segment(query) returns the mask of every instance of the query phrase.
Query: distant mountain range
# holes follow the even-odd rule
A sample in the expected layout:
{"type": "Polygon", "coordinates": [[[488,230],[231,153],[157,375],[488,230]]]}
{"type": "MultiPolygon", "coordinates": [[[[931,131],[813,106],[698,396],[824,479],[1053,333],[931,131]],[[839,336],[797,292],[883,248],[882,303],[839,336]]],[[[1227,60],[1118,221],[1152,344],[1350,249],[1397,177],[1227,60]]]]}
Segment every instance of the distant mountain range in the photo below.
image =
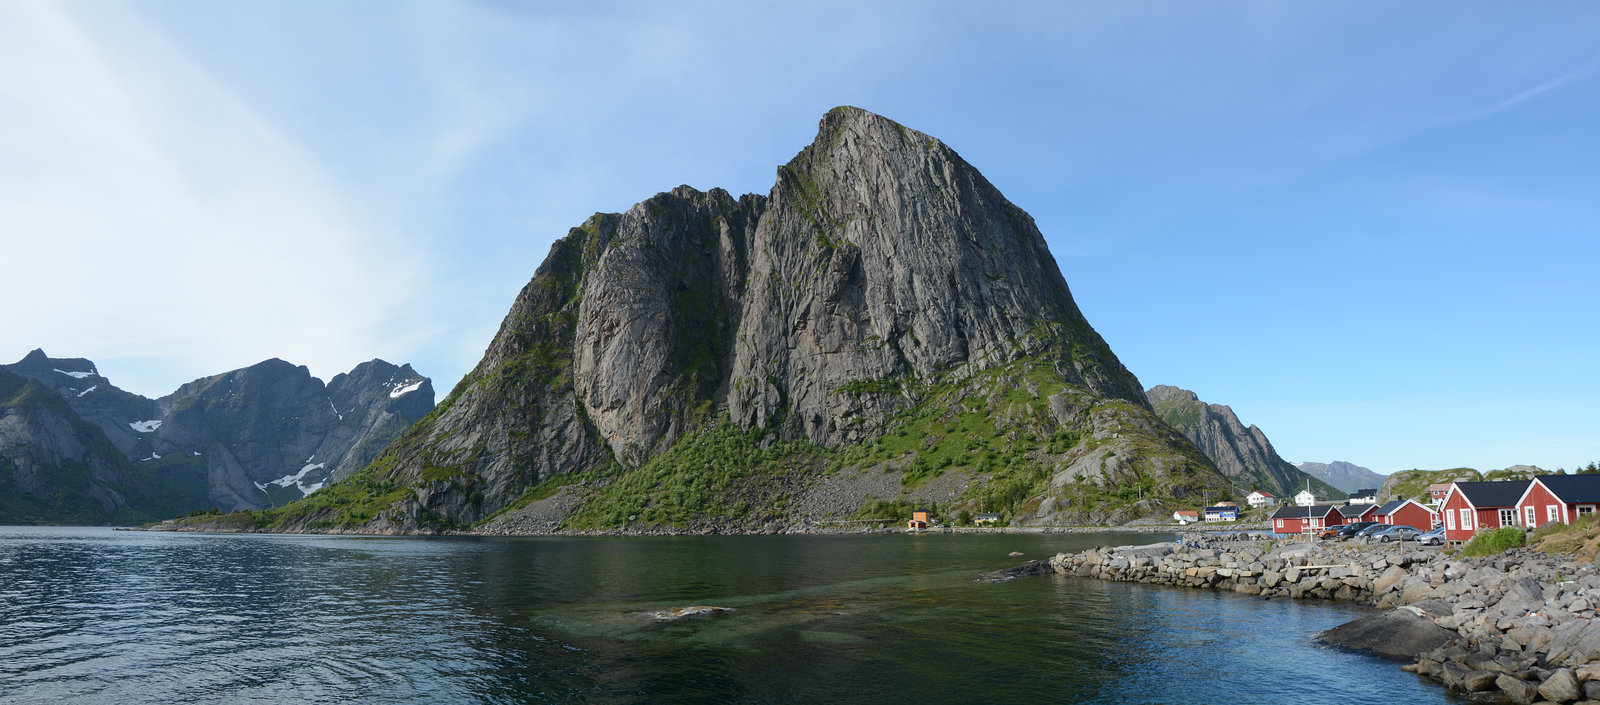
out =
{"type": "Polygon", "coordinates": [[[1360,489],[1379,489],[1388,478],[1367,468],[1342,461],[1335,461],[1330,463],[1304,462],[1294,464],[1297,468],[1304,472],[1346,492],[1353,492],[1360,489]]]}
{"type": "Polygon", "coordinates": [[[227,511],[272,507],[296,500],[364,466],[388,443],[434,407],[431,381],[410,368],[373,359],[323,384],[304,367],[273,359],[242,369],[196,380],[156,400],[116,388],[89,359],[53,358],[36,349],[18,362],[0,368],[0,523],[120,523],[155,519],[212,509],[227,511]]]}
{"type": "Polygon", "coordinates": [[[1181,432],[1210,458],[1221,472],[1242,488],[1263,490],[1284,500],[1309,487],[1318,498],[1326,500],[1343,499],[1348,491],[1302,471],[1279,456],[1262,430],[1254,425],[1245,428],[1230,407],[1201,401],[1194,392],[1169,385],[1158,385],[1145,392],[1150,404],[1162,419],[1181,432]]]}

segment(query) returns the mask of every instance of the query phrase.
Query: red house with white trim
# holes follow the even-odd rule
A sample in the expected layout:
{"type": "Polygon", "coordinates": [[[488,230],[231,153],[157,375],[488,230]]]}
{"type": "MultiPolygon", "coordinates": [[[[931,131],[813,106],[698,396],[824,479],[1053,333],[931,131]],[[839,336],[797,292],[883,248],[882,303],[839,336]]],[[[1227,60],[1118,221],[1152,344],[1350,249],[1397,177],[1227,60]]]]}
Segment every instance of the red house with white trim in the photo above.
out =
{"type": "Polygon", "coordinates": [[[1425,506],[1411,499],[1401,499],[1388,502],[1374,512],[1377,521],[1391,525],[1405,525],[1414,527],[1425,531],[1433,528],[1435,520],[1435,513],[1425,506]]]}
{"type": "Polygon", "coordinates": [[[1518,512],[1524,526],[1535,527],[1555,522],[1570,524],[1583,516],[1595,514],[1600,504],[1600,475],[1547,475],[1534,477],[1517,503],[1518,512]]]}
{"type": "Polygon", "coordinates": [[[1441,512],[1446,530],[1445,536],[1448,541],[1469,541],[1479,530],[1500,528],[1507,526],[1521,526],[1517,505],[1531,481],[1505,481],[1501,482],[1453,482],[1442,504],[1441,512]]]}
{"type": "Polygon", "coordinates": [[[1319,531],[1328,527],[1341,525],[1345,523],[1336,505],[1314,505],[1312,506],[1283,506],[1271,516],[1273,532],[1281,534],[1293,534],[1319,531]]]}

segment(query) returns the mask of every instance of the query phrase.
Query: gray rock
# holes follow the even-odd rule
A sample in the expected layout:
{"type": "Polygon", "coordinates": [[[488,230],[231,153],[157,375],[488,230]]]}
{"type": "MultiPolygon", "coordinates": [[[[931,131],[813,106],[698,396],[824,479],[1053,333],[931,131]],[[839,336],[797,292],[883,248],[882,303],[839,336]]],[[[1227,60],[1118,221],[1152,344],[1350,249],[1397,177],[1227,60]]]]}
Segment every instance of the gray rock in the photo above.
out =
{"type": "Polygon", "coordinates": [[[1394,660],[1412,661],[1425,652],[1441,647],[1456,637],[1455,633],[1440,627],[1432,621],[1406,610],[1393,610],[1359,619],[1320,633],[1318,639],[1330,644],[1377,655],[1394,660]]]}
{"type": "Polygon", "coordinates": [[[1538,684],[1510,675],[1501,675],[1496,678],[1496,686],[1514,703],[1521,705],[1527,705],[1533,703],[1538,696],[1538,684]]]}
{"type": "Polygon", "coordinates": [[[1545,698],[1553,702],[1564,703],[1576,701],[1583,697],[1583,691],[1571,669],[1561,668],[1554,671],[1538,688],[1538,693],[1545,698]]]}

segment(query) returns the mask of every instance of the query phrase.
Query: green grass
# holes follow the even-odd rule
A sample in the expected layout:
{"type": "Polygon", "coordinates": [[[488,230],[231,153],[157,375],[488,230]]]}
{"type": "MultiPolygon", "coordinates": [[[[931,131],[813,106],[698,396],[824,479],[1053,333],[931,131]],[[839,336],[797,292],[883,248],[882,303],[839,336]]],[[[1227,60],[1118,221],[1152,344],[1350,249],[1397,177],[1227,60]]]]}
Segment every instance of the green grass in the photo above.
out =
{"type": "Polygon", "coordinates": [[[760,494],[750,491],[749,484],[767,476],[778,476],[809,459],[828,456],[830,451],[801,441],[780,442],[762,450],[758,438],[723,417],[716,425],[683,436],[669,449],[637,468],[623,473],[589,498],[564,524],[569,529],[599,529],[635,525],[649,525],[680,528],[699,521],[736,521],[756,512],[777,510],[772,506],[753,506],[740,495],[760,494]]]}
{"type": "Polygon", "coordinates": [[[1515,527],[1507,527],[1483,532],[1478,534],[1466,544],[1462,552],[1463,556],[1483,556],[1494,555],[1524,545],[1525,535],[1523,529],[1515,527]]]}

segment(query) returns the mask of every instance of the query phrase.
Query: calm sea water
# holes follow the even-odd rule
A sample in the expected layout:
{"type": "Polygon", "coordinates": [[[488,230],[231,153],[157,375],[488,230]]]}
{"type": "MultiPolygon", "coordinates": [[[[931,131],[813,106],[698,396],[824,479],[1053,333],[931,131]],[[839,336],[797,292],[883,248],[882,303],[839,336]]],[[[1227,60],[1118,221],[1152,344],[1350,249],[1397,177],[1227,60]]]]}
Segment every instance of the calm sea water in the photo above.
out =
{"type": "Polygon", "coordinates": [[[1445,693],[1386,662],[1318,646],[1311,635],[1362,614],[1360,608],[1054,577],[1025,578],[998,584],[974,583],[975,574],[1067,550],[1140,539],[1124,535],[751,536],[747,537],[457,539],[147,534],[88,528],[0,528],[0,703],[524,703],[1286,703],[1309,699],[1346,703],[1453,702],[1445,693]],[[734,608],[724,615],[681,622],[660,622],[650,613],[698,603],[734,608]]]}

